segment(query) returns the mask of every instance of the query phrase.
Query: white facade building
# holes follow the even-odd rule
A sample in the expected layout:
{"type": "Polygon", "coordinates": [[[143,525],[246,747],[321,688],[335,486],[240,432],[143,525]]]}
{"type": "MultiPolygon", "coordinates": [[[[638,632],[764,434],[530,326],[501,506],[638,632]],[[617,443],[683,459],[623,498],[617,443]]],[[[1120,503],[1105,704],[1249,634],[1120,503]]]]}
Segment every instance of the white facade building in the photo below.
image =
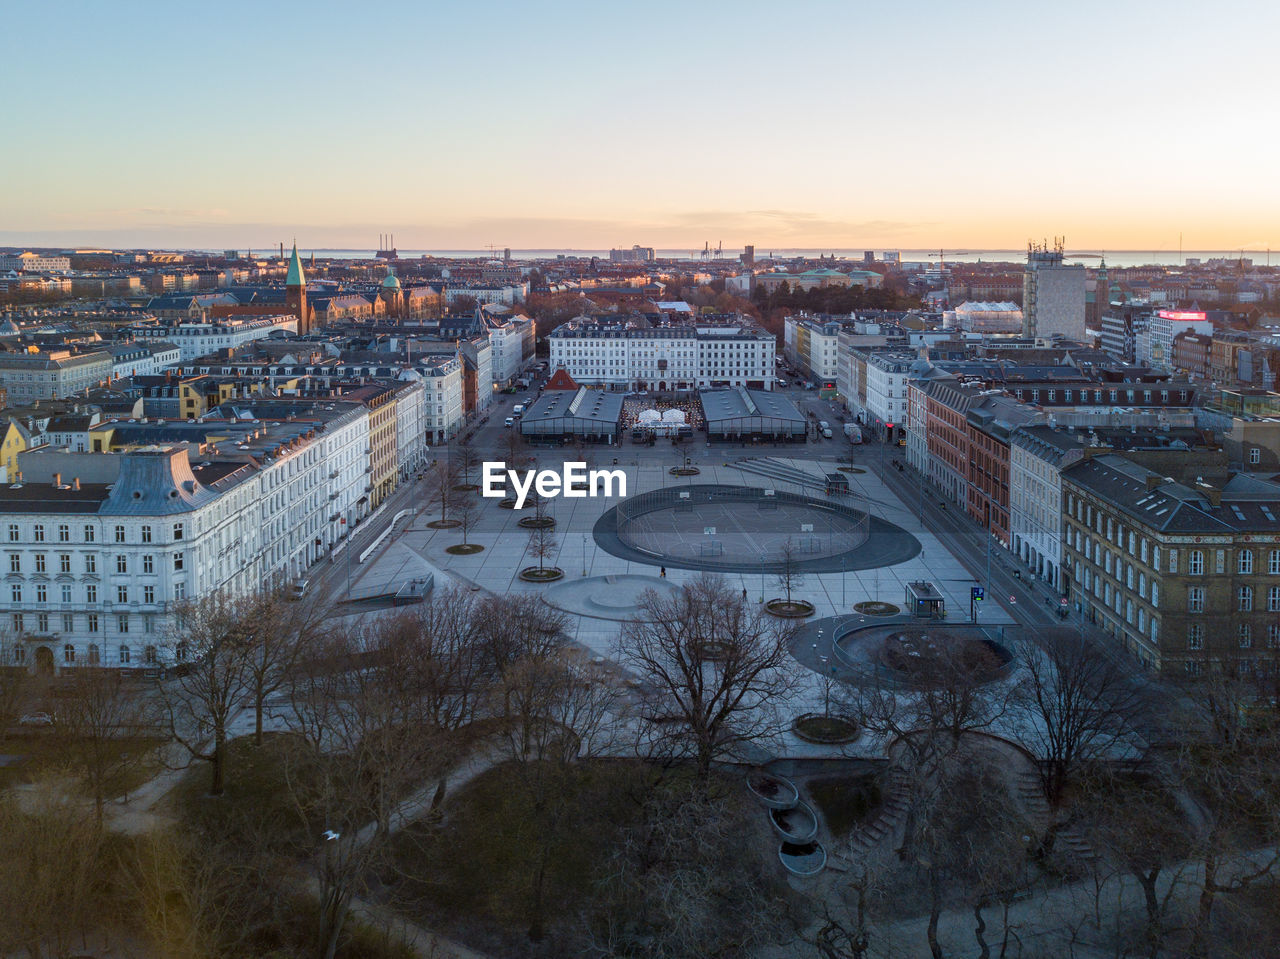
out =
{"type": "Polygon", "coordinates": [[[224,349],[234,349],[254,340],[266,338],[278,332],[297,332],[297,318],[291,315],[243,319],[226,319],[208,322],[186,322],[170,325],[133,327],[128,332],[140,341],[162,341],[178,346],[183,363],[224,349]]]}
{"type": "Polygon", "coordinates": [[[549,336],[551,370],[564,369],[577,383],[623,390],[650,388],[662,391],[678,391],[724,386],[742,386],[753,389],[771,389],[776,375],[776,342],[771,335],[740,323],[696,325],[687,324],[638,329],[591,322],[577,322],[560,327],[549,336]]]}
{"type": "Polygon", "coordinates": [[[872,353],[866,359],[866,413],[870,424],[893,424],[896,430],[905,427],[908,406],[907,385],[916,356],[908,353],[872,353]]]}
{"type": "Polygon", "coordinates": [[[838,346],[842,324],[837,321],[820,321],[809,317],[796,316],[784,318],[784,354],[789,363],[800,370],[810,379],[816,382],[837,382],[839,370],[838,346]]]}
{"type": "Polygon", "coordinates": [[[1047,337],[1057,334],[1071,340],[1083,342],[1086,335],[1086,279],[1084,267],[1078,264],[1066,265],[1061,250],[1048,251],[1036,250],[1029,252],[1023,280],[1023,335],[1028,338],[1047,337]]]}
{"type": "Polygon", "coordinates": [[[1010,548],[1033,574],[1061,590],[1062,536],[1062,500],[1061,471],[1083,458],[1084,450],[1074,432],[1057,430],[1049,426],[1035,426],[1018,429],[1010,436],[1010,548]]]}
{"type": "Polygon", "coordinates": [[[437,356],[432,358],[416,370],[422,375],[424,388],[422,425],[428,445],[443,444],[460,430],[463,420],[463,392],[461,360],[456,357],[437,356]]]}
{"type": "Polygon", "coordinates": [[[46,256],[30,252],[25,252],[15,255],[0,255],[0,271],[16,271],[58,273],[71,273],[71,265],[69,257],[59,256],[46,256]]]}
{"type": "Polygon", "coordinates": [[[1147,352],[1144,358],[1139,360],[1159,369],[1169,371],[1173,370],[1173,341],[1180,333],[1189,332],[1212,336],[1214,331],[1212,322],[1201,312],[1159,310],[1153,313],[1147,323],[1148,340],[1144,347],[1147,352]]]}

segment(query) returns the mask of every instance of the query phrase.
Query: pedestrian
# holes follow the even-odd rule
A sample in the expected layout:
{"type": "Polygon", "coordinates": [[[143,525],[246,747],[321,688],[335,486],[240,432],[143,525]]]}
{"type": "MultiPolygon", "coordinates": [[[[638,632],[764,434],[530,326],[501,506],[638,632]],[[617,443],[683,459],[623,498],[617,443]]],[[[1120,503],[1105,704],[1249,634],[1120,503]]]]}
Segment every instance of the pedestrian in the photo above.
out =
{"type": "Polygon", "coordinates": [[[664,565],[660,569],[660,578],[666,578],[666,570],[664,565]]]}
{"type": "Polygon", "coordinates": [[[745,604],[748,598],[748,590],[744,587],[742,591],[742,599],[745,604]]]}

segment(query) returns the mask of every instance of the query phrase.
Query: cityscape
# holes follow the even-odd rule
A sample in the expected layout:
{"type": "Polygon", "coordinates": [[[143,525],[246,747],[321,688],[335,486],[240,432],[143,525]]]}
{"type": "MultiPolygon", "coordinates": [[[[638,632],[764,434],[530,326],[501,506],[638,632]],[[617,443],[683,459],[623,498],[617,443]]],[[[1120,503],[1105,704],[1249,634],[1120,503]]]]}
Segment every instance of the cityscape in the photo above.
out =
{"type": "Polygon", "coordinates": [[[1158,7],[1028,10],[1001,3],[869,11],[812,0],[795,12],[820,30],[781,37],[774,8],[602,10],[574,3],[443,10],[390,2],[354,60],[349,7],[231,7],[212,18],[148,1],[108,11],[85,4],[55,37],[36,8],[10,11],[9,88],[32,107],[0,157],[0,530],[0,959],[792,959],[1116,959],[1280,959],[1280,251],[1276,198],[1252,149],[1230,174],[1202,144],[1103,133],[1127,95],[1149,98],[1148,130],[1185,128],[1185,109],[1256,125],[1231,91],[1260,79],[1274,12],[1228,7],[1212,15],[1231,45],[1158,7]],[[1101,57],[1097,40],[1123,34],[1202,56],[1194,92],[1157,92],[1141,62],[1101,57]],[[1002,60],[887,77],[905,59],[971,57],[977,43],[1002,60]],[[108,121],[97,91],[151,100],[108,121]],[[1059,81],[1020,88],[1004,71],[1057,69],[1059,81]],[[1001,121],[959,121],[960,104],[1001,121]]]}

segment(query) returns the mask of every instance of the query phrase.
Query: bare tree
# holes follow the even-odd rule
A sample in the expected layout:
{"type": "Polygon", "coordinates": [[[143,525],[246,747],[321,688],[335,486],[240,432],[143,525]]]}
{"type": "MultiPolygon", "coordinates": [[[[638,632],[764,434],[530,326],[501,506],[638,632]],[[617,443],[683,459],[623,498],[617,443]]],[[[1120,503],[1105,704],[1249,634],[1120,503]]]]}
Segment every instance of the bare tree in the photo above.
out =
{"type": "Polygon", "coordinates": [[[503,717],[503,749],[516,772],[516,779],[527,798],[535,831],[535,855],[531,867],[528,936],[534,942],[544,939],[546,918],[545,893],[548,867],[554,846],[560,841],[571,799],[566,783],[570,767],[579,760],[596,756],[612,742],[618,699],[617,687],[610,677],[578,651],[563,647],[524,656],[505,671],[495,695],[495,708],[503,717]]]}
{"type": "Polygon", "coordinates": [[[776,576],[776,584],[783,590],[785,601],[789,607],[793,604],[792,598],[793,592],[803,586],[804,576],[800,569],[796,546],[789,537],[780,549],[780,558],[776,576]]]}
{"type": "Polygon", "coordinates": [[[249,662],[253,625],[252,616],[257,606],[256,598],[235,598],[216,592],[196,601],[188,601],[178,608],[170,641],[175,664],[173,678],[160,687],[171,735],[193,758],[210,763],[211,772],[210,795],[219,796],[224,792],[227,744],[231,721],[250,686],[249,662]]]}
{"type": "Polygon", "coordinates": [[[1082,763],[1090,763],[1121,747],[1132,731],[1132,724],[1146,703],[1130,673],[1078,631],[1064,629],[1042,631],[1038,642],[1026,644],[1023,664],[1026,676],[1015,690],[1012,700],[1014,710],[1023,721],[1017,724],[1026,747],[1041,759],[1040,771],[1047,798],[1057,807],[1073,773],[1082,763]]]}
{"type": "Polygon", "coordinates": [[[73,672],[68,696],[60,704],[58,731],[68,757],[87,785],[94,800],[97,824],[101,827],[108,786],[113,777],[136,765],[145,758],[140,752],[147,709],[139,688],[125,682],[118,671],[83,666],[73,672]]]}
{"type": "Polygon", "coordinates": [[[481,457],[478,451],[466,442],[454,442],[449,445],[448,456],[452,469],[456,469],[456,474],[461,480],[461,484],[470,490],[472,486],[472,474],[481,463],[481,457]]]}
{"type": "Polygon", "coordinates": [[[463,546],[469,546],[469,535],[481,517],[476,498],[468,493],[464,493],[455,500],[454,507],[454,516],[461,531],[463,539],[463,546]]]}
{"type": "Polygon", "coordinates": [[[528,554],[536,558],[538,562],[538,568],[540,572],[545,571],[545,560],[549,557],[554,555],[559,545],[553,527],[540,525],[531,530],[529,537],[528,554]]]}
{"type": "Polygon", "coordinates": [[[18,642],[5,627],[0,627],[0,729],[15,719],[30,686],[30,676],[26,668],[18,659],[18,642]]]}
{"type": "Polygon", "coordinates": [[[779,729],[778,707],[793,691],[797,681],[793,671],[785,668],[788,661],[787,643],[793,629],[752,608],[719,576],[703,574],[669,597],[647,592],[641,600],[637,620],[625,625],[618,644],[618,660],[638,674],[643,681],[646,715],[645,730],[655,754],[691,757],[701,779],[706,782],[713,762],[741,745],[755,741],[779,729]]]}
{"type": "Polygon", "coordinates": [[[335,632],[323,638],[292,688],[293,728],[306,746],[285,771],[286,783],[301,820],[316,829],[317,853],[314,860],[321,899],[316,928],[317,956],[333,959],[349,914],[351,903],[364,887],[371,869],[383,860],[396,811],[407,800],[430,767],[426,760],[431,748],[431,734],[414,721],[419,715],[416,681],[412,671],[414,631],[400,618],[377,622],[364,629],[335,632]]]}
{"type": "Polygon", "coordinates": [[[55,956],[69,955],[73,939],[85,934],[94,909],[101,872],[102,833],[85,807],[61,793],[53,781],[37,783],[36,792],[21,803],[17,793],[0,794],[0,913],[0,955],[11,956],[24,949],[30,959],[41,959],[47,949],[55,956]]]}
{"type": "Polygon", "coordinates": [[[282,589],[263,589],[248,601],[246,643],[246,680],[253,709],[253,744],[262,746],[262,728],[267,700],[280,691],[288,680],[289,673],[306,647],[311,633],[320,628],[320,603],[305,599],[291,603],[282,589]]]}
{"type": "Polygon", "coordinates": [[[451,525],[450,516],[455,501],[459,496],[454,487],[459,484],[460,475],[456,466],[449,460],[438,461],[429,478],[426,493],[427,502],[431,505],[439,505],[440,517],[434,524],[441,527],[451,525]]]}
{"type": "Polygon", "coordinates": [[[564,613],[548,605],[537,595],[518,594],[504,597],[489,597],[478,603],[475,621],[484,671],[495,680],[523,659],[543,657],[560,648],[565,641],[563,634],[568,621],[564,613]]]}

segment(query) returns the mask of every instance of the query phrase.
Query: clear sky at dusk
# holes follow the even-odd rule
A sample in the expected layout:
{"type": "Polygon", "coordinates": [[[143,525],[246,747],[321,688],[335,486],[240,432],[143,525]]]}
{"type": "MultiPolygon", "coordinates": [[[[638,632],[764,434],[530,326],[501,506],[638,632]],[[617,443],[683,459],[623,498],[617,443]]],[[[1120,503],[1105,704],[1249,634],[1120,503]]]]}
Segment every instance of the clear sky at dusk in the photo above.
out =
{"type": "Polygon", "coordinates": [[[394,232],[401,249],[604,247],[616,245],[806,247],[1018,247],[1029,238],[1066,234],[1074,247],[1174,249],[1182,232],[1187,249],[1280,248],[1280,189],[1276,183],[1277,5],[1262,3],[754,3],[315,2],[190,4],[131,1],[7,5],[0,40],[0,74],[8,103],[0,153],[0,244],[266,247],[295,236],[303,247],[372,246],[380,232],[394,232]]]}

